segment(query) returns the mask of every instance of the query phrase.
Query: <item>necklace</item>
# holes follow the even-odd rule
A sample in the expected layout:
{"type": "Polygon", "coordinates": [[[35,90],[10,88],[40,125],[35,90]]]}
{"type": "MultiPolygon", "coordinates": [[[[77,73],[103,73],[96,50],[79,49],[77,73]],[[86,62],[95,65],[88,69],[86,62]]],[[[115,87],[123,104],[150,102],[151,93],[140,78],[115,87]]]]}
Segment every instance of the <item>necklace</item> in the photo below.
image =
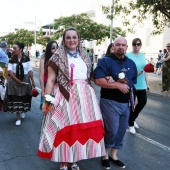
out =
{"type": "Polygon", "coordinates": [[[67,52],[71,57],[78,58],[79,50],[78,50],[74,53],[73,53],[67,49],[66,50],[67,52]]]}

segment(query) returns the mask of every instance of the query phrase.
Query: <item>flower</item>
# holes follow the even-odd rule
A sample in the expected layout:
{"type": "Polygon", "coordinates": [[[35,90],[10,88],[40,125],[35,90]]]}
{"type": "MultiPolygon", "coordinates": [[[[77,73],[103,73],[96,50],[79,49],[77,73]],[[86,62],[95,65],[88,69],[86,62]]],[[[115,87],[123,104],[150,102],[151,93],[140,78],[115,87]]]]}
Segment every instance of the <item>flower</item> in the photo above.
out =
{"type": "Polygon", "coordinates": [[[54,96],[47,94],[45,96],[45,101],[51,104],[54,104],[55,100],[54,96]]]}
{"type": "Polygon", "coordinates": [[[122,72],[118,74],[118,78],[120,79],[124,79],[125,78],[125,74],[122,72]]]}
{"type": "Polygon", "coordinates": [[[44,104],[46,108],[46,109],[49,113],[51,110],[51,105],[54,104],[55,100],[54,96],[52,95],[46,94],[45,96],[45,100],[44,104]]]}

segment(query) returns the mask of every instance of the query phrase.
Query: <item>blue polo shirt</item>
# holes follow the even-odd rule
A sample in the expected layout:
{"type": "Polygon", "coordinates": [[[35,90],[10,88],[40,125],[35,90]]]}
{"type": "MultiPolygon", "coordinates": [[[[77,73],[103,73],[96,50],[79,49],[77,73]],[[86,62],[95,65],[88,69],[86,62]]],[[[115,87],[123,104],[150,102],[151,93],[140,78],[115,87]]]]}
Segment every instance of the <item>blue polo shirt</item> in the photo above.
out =
{"type": "Polygon", "coordinates": [[[1,48],[0,49],[0,62],[7,64],[9,60],[8,56],[5,50],[1,48]]]}
{"type": "MultiPolygon", "coordinates": [[[[105,57],[98,62],[97,66],[94,71],[93,76],[94,79],[103,78],[107,77],[105,76],[110,76],[116,81],[118,81],[118,74],[122,72],[126,75],[125,76],[128,80],[128,85],[130,88],[134,86],[135,83],[136,85],[137,79],[137,71],[135,63],[130,59],[125,56],[123,57],[125,58],[121,59],[117,58],[113,53],[109,56],[105,57]]],[[[118,102],[125,103],[129,102],[130,97],[130,93],[125,94],[120,91],[117,89],[111,89],[101,88],[101,98],[103,98],[117,101],[118,102]]]]}

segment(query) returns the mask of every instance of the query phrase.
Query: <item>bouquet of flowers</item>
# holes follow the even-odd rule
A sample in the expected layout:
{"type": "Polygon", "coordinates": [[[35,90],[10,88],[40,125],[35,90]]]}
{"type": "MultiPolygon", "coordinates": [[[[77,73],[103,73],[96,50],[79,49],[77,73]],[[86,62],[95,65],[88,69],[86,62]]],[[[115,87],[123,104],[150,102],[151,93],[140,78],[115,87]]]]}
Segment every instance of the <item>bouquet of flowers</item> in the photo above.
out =
{"type": "Polygon", "coordinates": [[[51,105],[53,105],[55,101],[55,99],[54,95],[52,95],[46,94],[45,97],[45,103],[44,103],[47,111],[51,111],[51,105]]]}

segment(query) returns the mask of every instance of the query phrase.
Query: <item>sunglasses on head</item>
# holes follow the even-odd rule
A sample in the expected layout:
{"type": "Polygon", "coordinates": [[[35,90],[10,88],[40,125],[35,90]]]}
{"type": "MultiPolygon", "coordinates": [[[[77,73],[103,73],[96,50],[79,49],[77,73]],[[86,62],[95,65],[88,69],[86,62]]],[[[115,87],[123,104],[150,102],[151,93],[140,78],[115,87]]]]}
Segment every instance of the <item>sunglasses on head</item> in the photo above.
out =
{"type": "Polygon", "coordinates": [[[140,43],[135,43],[131,45],[135,46],[140,46],[142,44],[140,43]]]}
{"type": "Polygon", "coordinates": [[[52,46],[51,49],[57,49],[57,46],[52,46]]]}

